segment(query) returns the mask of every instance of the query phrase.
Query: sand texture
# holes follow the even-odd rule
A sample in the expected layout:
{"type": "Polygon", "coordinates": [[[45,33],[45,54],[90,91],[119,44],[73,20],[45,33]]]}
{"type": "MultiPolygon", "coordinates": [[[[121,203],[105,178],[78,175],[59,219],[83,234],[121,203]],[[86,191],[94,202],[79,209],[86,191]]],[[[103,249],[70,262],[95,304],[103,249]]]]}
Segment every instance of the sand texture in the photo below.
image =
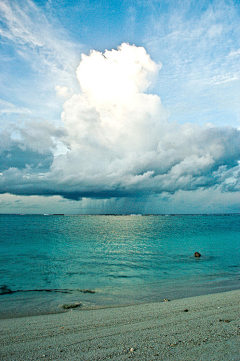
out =
{"type": "Polygon", "coordinates": [[[240,360],[240,291],[232,291],[223,293],[163,302],[140,305],[92,310],[73,309],[61,314],[35,316],[0,320],[0,360],[82,360],[168,360],[202,360],[206,361],[213,360],[240,360]]]}

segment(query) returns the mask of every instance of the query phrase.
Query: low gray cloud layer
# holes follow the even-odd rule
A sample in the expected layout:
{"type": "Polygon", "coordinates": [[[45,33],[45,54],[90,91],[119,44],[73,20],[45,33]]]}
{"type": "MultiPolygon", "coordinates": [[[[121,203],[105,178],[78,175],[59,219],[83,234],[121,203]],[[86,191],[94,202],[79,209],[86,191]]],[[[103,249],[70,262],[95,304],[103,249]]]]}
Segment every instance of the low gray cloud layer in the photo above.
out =
{"type": "Polygon", "coordinates": [[[152,61],[144,48],[122,44],[117,50],[107,51],[104,54],[94,51],[88,56],[83,55],[77,71],[77,76],[81,90],[81,94],[73,94],[65,89],[65,93],[70,97],[63,105],[62,119],[63,125],[60,129],[48,122],[30,122],[23,128],[14,127],[5,131],[1,136],[0,154],[1,160],[0,192],[22,195],[59,195],[71,199],[79,199],[83,197],[98,198],[125,197],[144,196],[164,192],[173,193],[179,190],[196,190],[202,188],[219,187],[224,191],[240,191],[240,131],[231,127],[220,128],[209,124],[203,127],[187,123],[168,122],[168,113],[157,95],[149,94],[149,89],[161,66],[152,61]]]}

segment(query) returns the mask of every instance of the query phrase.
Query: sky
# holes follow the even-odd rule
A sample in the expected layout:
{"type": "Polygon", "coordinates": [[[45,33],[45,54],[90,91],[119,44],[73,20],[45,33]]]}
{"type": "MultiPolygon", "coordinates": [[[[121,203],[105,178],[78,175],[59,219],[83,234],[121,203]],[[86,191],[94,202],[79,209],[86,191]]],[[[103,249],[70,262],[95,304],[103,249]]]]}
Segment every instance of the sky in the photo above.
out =
{"type": "Polygon", "coordinates": [[[114,213],[118,214],[207,213],[232,213],[240,211],[240,8],[238,1],[146,0],[123,1],[59,0],[0,0],[0,213],[38,213],[93,214],[114,213]]]}

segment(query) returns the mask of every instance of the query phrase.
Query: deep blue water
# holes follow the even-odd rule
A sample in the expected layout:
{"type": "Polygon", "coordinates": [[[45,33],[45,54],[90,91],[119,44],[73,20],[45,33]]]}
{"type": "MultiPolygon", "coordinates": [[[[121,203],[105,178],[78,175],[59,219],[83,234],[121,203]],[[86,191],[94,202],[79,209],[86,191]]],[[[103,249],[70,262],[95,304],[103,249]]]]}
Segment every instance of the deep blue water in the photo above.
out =
{"type": "Polygon", "coordinates": [[[11,313],[18,315],[61,311],[61,304],[80,302],[83,308],[120,305],[163,300],[224,291],[239,288],[240,282],[240,215],[147,216],[54,216],[32,215],[0,215],[0,286],[4,292],[4,286],[13,292],[0,295],[0,317],[7,317],[11,313]],[[196,250],[203,256],[197,260],[193,255],[196,250]],[[81,292],[84,290],[96,291],[95,293],[81,292]]]}

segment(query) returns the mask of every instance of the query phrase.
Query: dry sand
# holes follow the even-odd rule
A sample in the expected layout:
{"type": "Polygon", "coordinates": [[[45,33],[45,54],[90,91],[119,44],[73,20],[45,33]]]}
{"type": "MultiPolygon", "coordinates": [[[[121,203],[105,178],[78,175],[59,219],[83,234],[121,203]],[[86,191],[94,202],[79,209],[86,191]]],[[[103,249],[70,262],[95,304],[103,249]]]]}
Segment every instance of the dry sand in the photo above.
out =
{"type": "Polygon", "coordinates": [[[74,309],[62,314],[46,315],[0,320],[0,360],[6,360],[85,360],[157,360],[202,360],[206,361],[213,360],[240,360],[240,290],[228,292],[157,303],[93,310],[74,309]]]}

